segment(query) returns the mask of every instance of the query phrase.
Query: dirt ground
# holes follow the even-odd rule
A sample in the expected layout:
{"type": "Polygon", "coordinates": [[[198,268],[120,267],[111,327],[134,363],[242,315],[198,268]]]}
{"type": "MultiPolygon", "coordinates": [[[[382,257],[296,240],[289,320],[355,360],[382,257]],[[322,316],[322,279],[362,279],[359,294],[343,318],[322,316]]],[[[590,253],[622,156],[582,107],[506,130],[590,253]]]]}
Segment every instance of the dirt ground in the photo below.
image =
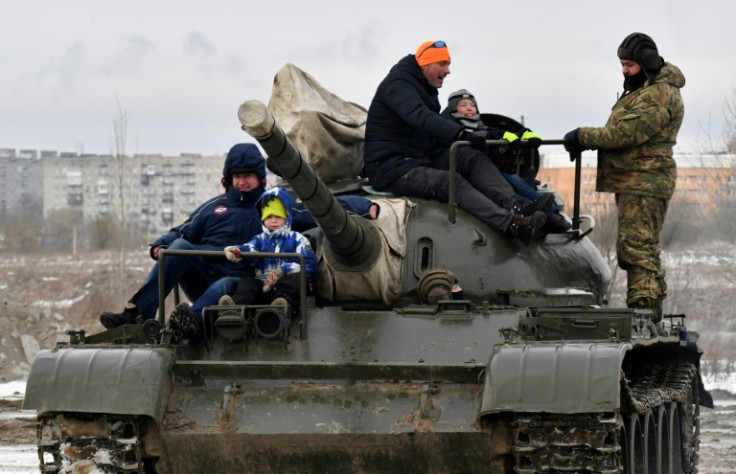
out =
{"type": "Polygon", "coordinates": [[[51,347],[58,341],[68,341],[67,330],[82,329],[88,332],[98,332],[104,329],[98,321],[99,314],[105,310],[120,311],[124,303],[144,280],[153,262],[148,256],[147,249],[141,249],[126,256],[125,269],[126,279],[120,278],[120,255],[116,252],[102,252],[80,256],[66,255],[4,255],[0,260],[0,359],[0,383],[24,379],[37,350],[51,347]]]}
{"type": "Polygon", "coordinates": [[[736,396],[727,392],[715,391],[711,394],[715,397],[715,409],[701,408],[701,430],[699,456],[699,467],[701,473],[732,473],[736,470],[733,463],[736,458],[736,396]]]}

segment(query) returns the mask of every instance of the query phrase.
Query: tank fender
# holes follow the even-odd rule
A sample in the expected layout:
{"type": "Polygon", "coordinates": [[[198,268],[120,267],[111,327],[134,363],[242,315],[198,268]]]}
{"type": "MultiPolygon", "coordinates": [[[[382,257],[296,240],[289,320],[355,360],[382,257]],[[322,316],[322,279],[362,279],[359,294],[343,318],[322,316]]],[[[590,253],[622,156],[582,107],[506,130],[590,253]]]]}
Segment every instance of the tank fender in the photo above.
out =
{"type": "Polygon", "coordinates": [[[567,343],[498,345],[494,347],[486,370],[479,419],[486,415],[505,411],[526,412],[584,413],[591,412],[612,412],[620,408],[620,391],[619,384],[622,362],[625,354],[632,346],[627,343],[586,343],[574,344],[567,343]]]}
{"type": "Polygon", "coordinates": [[[108,348],[104,347],[86,348],[75,347],[40,351],[35,358],[28,377],[23,408],[43,412],[52,411],[148,415],[158,422],[162,420],[172,386],[171,369],[174,357],[173,351],[166,348],[136,347],[130,348],[108,348]]]}

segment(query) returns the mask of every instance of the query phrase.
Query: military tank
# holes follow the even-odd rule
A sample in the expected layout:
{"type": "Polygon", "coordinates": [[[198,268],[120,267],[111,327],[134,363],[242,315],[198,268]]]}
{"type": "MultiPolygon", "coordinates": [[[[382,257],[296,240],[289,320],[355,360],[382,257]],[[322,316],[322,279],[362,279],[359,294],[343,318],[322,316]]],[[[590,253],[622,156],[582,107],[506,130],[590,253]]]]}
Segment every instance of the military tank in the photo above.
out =
{"type": "MultiPolygon", "coordinates": [[[[69,341],[38,353],[29,374],[23,408],[38,411],[38,453],[41,472],[166,472],[515,472],[688,473],[697,471],[699,406],[713,406],[700,378],[698,336],[686,329],[684,315],[668,315],[658,327],[647,310],[605,308],[605,295],[611,271],[587,235],[595,224],[576,214],[573,230],[529,244],[506,238],[454,204],[391,196],[372,196],[382,207],[378,220],[369,220],[346,213],[259,101],[247,101],[238,112],[243,128],[255,138],[320,225],[309,233],[318,256],[320,273],[312,289],[302,280],[302,306],[296,314],[283,307],[251,305],[213,306],[204,309],[205,339],[191,345],[167,323],[164,297],[157,319],[97,333],[70,331],[69,341]]],[[[162,276],[168,260],[185,252],[162,250],[159,257],[162,276]]],[[[209,258],[225,258],[221,252],[197,252],[209,258]]]]}

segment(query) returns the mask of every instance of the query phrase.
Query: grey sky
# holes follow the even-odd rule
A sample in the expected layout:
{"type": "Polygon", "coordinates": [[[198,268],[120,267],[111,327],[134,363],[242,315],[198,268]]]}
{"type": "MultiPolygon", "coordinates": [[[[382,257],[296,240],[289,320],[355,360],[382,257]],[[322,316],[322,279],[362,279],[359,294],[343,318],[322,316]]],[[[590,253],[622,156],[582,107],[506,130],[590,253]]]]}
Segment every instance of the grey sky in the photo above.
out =
{"type": "Polygon", "coordinates": [[[239,129],[236,112],[240,103],[251,98],[268,103],[274,74],[286,63],[294,63],[340,97],[368,106],[377,85],[394,63],[429,38],[446,40],[452,57],[452,73],[439,93],[442,103],[454,89],[465,88],[475,92],[481,110],[519,118],[545,138],[558,138],[574,127],[603,125],[623,83],[616,50],[623,37],[636,30],[652,35],[663,57],[681,68],[688,82],[682,91],[687,111],[676,152],[701,151],[707,139],[721,144],[725,102],[736,95],[736,62],[731,24],[736,16],[736,3],[731,0],[610,1],[532,0],[521,2],[469,1],[464,2],[375,0],[364,2],[325,0],[314,2],[285,0],[277,1],[112,0],[98,3],[86,0],[29,0],[3,3],[0,12],[5,20],[0,31],[0,148],[22,148],[99,153],[111,152],[110,138],[118,102],[128,115],[127,153],[225,153],[233,143],[252,140],[239,129]]]}

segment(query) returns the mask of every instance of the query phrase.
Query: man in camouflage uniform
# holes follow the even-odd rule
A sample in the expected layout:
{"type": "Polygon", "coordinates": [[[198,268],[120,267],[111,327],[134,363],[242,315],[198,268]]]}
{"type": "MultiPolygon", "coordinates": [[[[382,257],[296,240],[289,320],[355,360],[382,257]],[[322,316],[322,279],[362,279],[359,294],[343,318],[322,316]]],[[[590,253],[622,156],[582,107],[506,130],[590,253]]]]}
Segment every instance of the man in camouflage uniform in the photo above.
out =
{"type": "Polygon", "coordinates": [[[642,33],[633,33],[624,39],[618,50],[624,78],[624,92],[613,108],[605,127],[580,127],[565,135],[565,148],[574,156],[584,149],[598,149],[597,192],[614,192],[618,213],[617,257],[619,266],[628,273],[627,307],[652,308],[656,321],[661,320],[662,302],[666,295],[665,271],[660,260],[660,235],[669,201],[674,191],[676,179],[676,166],[673,156],[673,147],[684,116],[684,108],[680,92],[686,81],[679,68],[662,60],[652,38],[642,33]]]}

